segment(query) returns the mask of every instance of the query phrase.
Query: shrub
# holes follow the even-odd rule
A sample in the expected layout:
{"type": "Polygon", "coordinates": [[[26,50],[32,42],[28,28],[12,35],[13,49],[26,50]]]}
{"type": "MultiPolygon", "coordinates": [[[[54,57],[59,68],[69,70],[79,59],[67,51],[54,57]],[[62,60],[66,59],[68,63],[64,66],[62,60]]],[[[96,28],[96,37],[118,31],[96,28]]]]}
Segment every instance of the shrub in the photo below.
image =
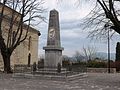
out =
{"type": "Polygon", "coordinates": [[[117,73],[118,72],[120,71],[120,61],[115,61],[116,69],[117,73]]]}
{"type": "Polygon", "coordinates": [[[70,71],[72,71],[72,64],[69,64],[68,69],[70,71]]]}
{"type": "Polygon", "coordinates": [[[100,62],[93,60],[91,62],[90,60],[87,64],[87,67],[98,68],[106,68],[107,66],[108,65],[104,62],[100,62]]]}
{"type": "Polygon", "coordinates": [[[43,68],[44,68],[44,59],[40,59],[42,60],[38,61],[38,69],[43,68]]]}
{"type": "Polygon", "coordinates": [[[62,63],[62,67],[66,67],[65,68],[69,66],[70,62],[69,60],[63,60],[62,63]]]}
{"type": "Polygon", "coordinates": [[[57,68],[57,72],[60,73],[61,71],[61,65],[62,64],[58,63],[57,68]]]}
{"type": "Polygon", "coordinates": [[[36,66],[36,62],[34,62],[33,65],[33,72],[37,70],[36,66]]]}

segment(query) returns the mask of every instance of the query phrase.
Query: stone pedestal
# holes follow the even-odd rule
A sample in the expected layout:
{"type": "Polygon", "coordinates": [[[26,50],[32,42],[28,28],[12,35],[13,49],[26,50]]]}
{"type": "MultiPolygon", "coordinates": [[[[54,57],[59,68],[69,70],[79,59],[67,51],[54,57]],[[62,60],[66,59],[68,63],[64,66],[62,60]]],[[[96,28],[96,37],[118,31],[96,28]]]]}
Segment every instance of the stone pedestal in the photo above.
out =
{"type": "Polygon", "coordinates": [[[50,67],[48,68],[52,67],[50,68],[57,67],[58,62],[59,63],[62,63],[62,52],[63,48],[57,47],[43,47],[43,48],[45,51],[45,62],[44,60],[45,65],[44,63],[45,67],[50,67]]]}

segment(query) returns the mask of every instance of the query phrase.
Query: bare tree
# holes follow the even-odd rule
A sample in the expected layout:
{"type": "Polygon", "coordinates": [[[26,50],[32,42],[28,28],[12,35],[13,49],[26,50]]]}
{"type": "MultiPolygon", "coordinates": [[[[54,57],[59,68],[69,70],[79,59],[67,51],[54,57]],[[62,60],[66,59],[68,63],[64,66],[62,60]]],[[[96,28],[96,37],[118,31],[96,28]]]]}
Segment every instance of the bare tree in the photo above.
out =
{"type": "Polygon", "coordinates": [[[31,27],[30,28],[31,23],[37,19],[42,20],[44,20],[44,17],[41,16],[41,12],[42,14],[44,10],[42,6],[43,3],[42,0],[39,3],[38,0],[1,0],[0,3],[0,14],[1,12],[0,17],[0,51],[3,58],[4,66],[4,70],[6,73],[10,73],[12,72],[10,64],[10,58],[13,52],[20,43],[24,41],[27,37],[29,30],[31,27]],[[7,38],[5,38],[4,34],[4,30],[7,30],[7,38]],[[4,21],[7,20],[7,24],[4,24],[4,21]],[[8,10],[10,11],[6,12],[6,8],[10,9],[8,10]]]}
{"type": "Polygon", "coordinates": [[[86,58],[87,61],[92,60],[96,58],[96,49],[97,48],[93,47],[88,46],[87,48],[83,47],[83,54],[86,58]]]}
{"type": "Polygon", "coordinates": [[[62,58],[62,66],[64,67],[68,67],[71,63],[70,64],[71,60],[70,57],[66,56],[68,55],[63,55],[62,58]]]}
{"type": "Polygon", "coordinates": [[[69,61],[70,59],[67,55],[63,55],[62,58],[63,61],[69,61]]]}
{"type": "MultiPolygon", "coordinates": [[[[95,5],[94,7],[89,14],[85,19],[85,20],[81,26],[85,26],[83,27],[87,29],[89,28],[89,33],[90,31],[89,37],[90,37],[94,38],[93,37],[101,39],[99,38],[106,38],[107,33],[109,29],[105,29],[105,25],[106,23],[108,24],[110,29],[112,29],[111,32],[111,37],[116,31],[119,35],[120,33],[120,17],[119,19],[120,13],[120,0],[93,0],[95,1],[91,0],[74,0],[75,2],[74,4],[78,6],[79,5],[84,4],[86,4],[81,2],[84,2],[89,3],[93,2],[96,3],[91,5],[95,5]],[[98,37],[95,37],[96,36],[98,37]]],[[[57,1],[61,1],[63,0],[59,0],[57,1]]]]}
{"type": "Polygon", "coordinates": [[[79,62],[83,60],[84,58],[84,56],[78,51],[76,51],[74,56],[73,56],[76,61],[79,62]]]}
{"type": "MultiPolygon", "coordinates": [[[[119,35],[120,33],[120,20],[119,16],[120,14],[120,10],[119,3],[120,5],[120,0],[96,0],[96,2],[95,6],[91,11],[87,17],[87,19],[85,19],[84,24],[84,26],[83,24],[84,28],[90,28],[89,33],[90,31],[89,37],[96,38],[100,38],[98,39],[102,38],[105,39],[107,35],[109,29],[111,33],[111,36],[113,36],[113,35],[116,31],[119,35]],[[106,27],[106,23],[107,25],[107,30],[106,27]]],[[[91,1],[93,0],[88,0],[91,1]]]]}

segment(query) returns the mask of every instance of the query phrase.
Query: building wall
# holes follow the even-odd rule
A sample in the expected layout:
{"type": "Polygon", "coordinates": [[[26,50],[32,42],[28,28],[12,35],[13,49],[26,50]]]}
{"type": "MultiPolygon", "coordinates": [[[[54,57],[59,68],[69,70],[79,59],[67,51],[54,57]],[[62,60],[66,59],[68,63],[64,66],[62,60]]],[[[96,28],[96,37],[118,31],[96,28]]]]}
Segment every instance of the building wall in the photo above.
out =
{"type": "MultiPolygon", "coordinates": [[[[13,52],[11,58],[11,65],[18,64],[28,64],[28,56],[30,52],[31,55],[31,63],[29,64],[33,64],[33,62],[37,62],[38,60],[38,40],[39,38],[38,33],[37,33],[30,31],[28,34],[28,35],[25,41],[24,41],[18,46],[17,47],[13,52]],[[31,37],[30,44],[30,50],[28,49],[29,45],[29,37],[31,37]]],[[[1,54],[0,55],[0,66],[3,65],[3,62],[1,54]]],[[[6,36],[7,33],[4,33],[4,35],[5,41],[7,37],[6,36]]]]}
{"type": "MultiPolygon", "coordinates": [[[[22,42],[13,52],[11,56],[11,65],[13,66],[15,64],[28,64],[28,56],[30,52],[31,55],[31,59],[30,64],[33,64],[33,62],[37,62],[38,60],[38,44],[39,34],[38,36],[39,31],[35,30],[34,28],[30,27],[29,30],[28,35],[25,41],[22,42]],[[31,37],[30,41],[29,38],[29,37],[31,37]]],[[[4,15],[5,13],[5,16],[2,23],[2,27],[3,33],[2,33],[5,40],[5,44],[7,42],[8,30],[9,29],[10,17],[11,9],[7,7],[5,9],[4,15]]],[[[1,55],[1,51],[0,53],[0,67],[3,67],[3,60],[1,55]]],[[[22,37],[24,37],[26,33],[26,25],[24,25],[23,28],[24,29],[23,32],[22,37]]],[[[17,26],[17,22],[16,22],[13,27],[13,31],[16,31],[17,26]]],[[[15,14],[20,16],[20,14],[16,12],[15,14]]],[[[17,21],[19,21],[20,18],[18,17],[17,21]]],[[[1,10],[1,5],[0,7],[0,12],[1,10]]]]}
{"type": "Polygon", "coordinates": [[[13,64],[28,64],[28,56],[30,52],[31,55],[31,63],[29,64],[33,64],[33,62],[37,62],[38,60],[38,35],[34,34],[35,33],[30,33],[30,35],[28,35],[27,39],[18,46],[13,53],[11,57],[12,62],[10,63],[13,64]],[[31,41],[30,50],[28,49],[29,43],[29,38],[31,35],[31,41]]]}

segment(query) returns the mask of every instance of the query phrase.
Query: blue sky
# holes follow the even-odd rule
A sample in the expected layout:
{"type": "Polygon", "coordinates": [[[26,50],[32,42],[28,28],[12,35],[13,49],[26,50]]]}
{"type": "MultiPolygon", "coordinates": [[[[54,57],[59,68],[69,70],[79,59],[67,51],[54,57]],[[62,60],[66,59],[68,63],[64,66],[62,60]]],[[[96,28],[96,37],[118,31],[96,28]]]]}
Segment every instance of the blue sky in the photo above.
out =
{"type": "MultiPolygon", "coordinates": [[[[42,23],[38,26],[35,27],[39,30],[40,30],[41,34],[39,42],[39,55],[43,55],[44,53],[43,46],[46,46],[47,38],[48,25],[49,11],[53,9],[57,9],[55,10],[59,11],[60,28],[61,36],[61,41],[62,47],[64,47],[63,55],[66,55],[71,56],[75,54],[75,50],[76,51],[82,52],[83,45],[85,47],[91,46],[96,48],[98,52],[107,52],[107,43],[103,41],[91,41],[88,37],[87,39],[88,32],[81,29],[80,24],[82,20],[90,11],[93,7],[94,6],[94,2],[92,3],[86,3],[83,7],[83,3],[82,5],[81,3],[79,7],[77,3],[75,2],[78,0],[65,0],[61,2],[59,2],[56,0],[45,0],[44,7],[48,8],[47,12],[43,15],[47,18],[47,23],[42,23]]],[[[116,33],[114,37],[111,41],[111,52],[114,53],[115,51],[116,42],[119,41],[120,41],[119,35],[117,34],[116,33]]]]}

